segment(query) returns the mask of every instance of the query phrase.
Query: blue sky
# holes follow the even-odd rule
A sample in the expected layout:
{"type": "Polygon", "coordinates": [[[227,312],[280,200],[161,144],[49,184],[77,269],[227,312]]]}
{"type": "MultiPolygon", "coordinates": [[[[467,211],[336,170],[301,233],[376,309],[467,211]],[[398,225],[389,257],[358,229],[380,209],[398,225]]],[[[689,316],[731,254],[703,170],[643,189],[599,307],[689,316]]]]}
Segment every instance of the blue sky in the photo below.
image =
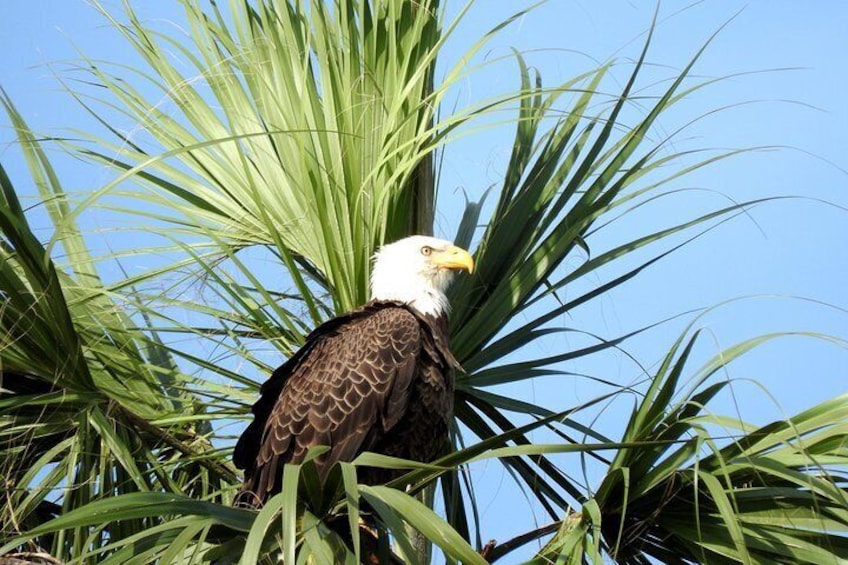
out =
{"type": "MultiPolygon", "coordinates": [[[[646,78],[659,81],[673,77],[721,25],[726,24],[692,71],[698,79],[726,78],[692,95],[664,119],[655,134],[661,136],[701,117],[675,138],[674,149],[770,147],[742,155],[687,177],[679,186],[696,190],[639,218],[645,224],[624,226],[637,232],[668,225],[671,219],[728,203],[776,195],[801,197],[760,206],[696,242],[593,307],[574,313],[563,323],[612,337],[686,311],[739,299],[716,309],[697,322],[708,337],[699,353],[703,360],[741,340],[769,332],[815,332],[848,338],[846,287],[848,271],[848,69],[848,3],[838,2],[753,1],[715,0],[691,4],[663,2],[646,78]]],[[[3,3],[0,25],[0,83],[35,130],[61,136],[69,128],[91,128],[91,120],[65,95],[45,64],[77,58],[77,49],[96,59],[138,63],[95,9],[81,0],[38,0],[3,3]]],[[[523,17],[499,36],[480,56],[490,61],[509,54],[510,47],[523,51],[550,86],[613,58],[618,61],[613,74],[622,82],[650,24],[655,3],[617,0],[603,2],[552,0],[523,17]]],[[[760,423],[795,412],[847,390],[845,346],[797,336],[773,341],[732,366],[727,376],[743,379],[715,410],[760,423]]],[[[437,232],[448,237],[456,230],[463,190],[474,199],[502,176],[511,142],[507,127],[475,131],[450,147],[444,156],[437,232]]],[[[474,6],[445,51],[446,59],[457,57],[493,25],[530,2],[481,0],[474,6]]],[[[479,71],[463,82],[454,96],[460,105],[514,87],[518,71],[508,60],[479,71]]],[[[658,361],[689,318],[670,323],[632,341],[629,349],[647,366],[658,361]]],[[[56,155],[65,186],[79,191],[103,185],[104,173],[56,155]]],[[[639,374],[626,360],[615,356],[568,369],[599,374],[618,382],[632,382],[639,374]]],[[[9,143],[13,136],[0,117],[0,158],[17,185],[25,187],[26,170],[9,143]]],[[[491,478],[484,513],[509,512],[516,498],[498,496],[504,476],[498,469],[480,469],[491,478]]],[[[560,394],[574,402],[593,396],[580,381],[541,385],[528,396],[560,394]]],[[[180,22],[180,11],[170,2],[135,2],[142,18],[180,22]]],[[[503,540],[516,532],[510,520],[500,520],[485,535],[503,540]]],[[[119,1],[103,2],[119,14],[119,1]]],[[[461,3],[448,2],[451,13],[461,3]]]]}

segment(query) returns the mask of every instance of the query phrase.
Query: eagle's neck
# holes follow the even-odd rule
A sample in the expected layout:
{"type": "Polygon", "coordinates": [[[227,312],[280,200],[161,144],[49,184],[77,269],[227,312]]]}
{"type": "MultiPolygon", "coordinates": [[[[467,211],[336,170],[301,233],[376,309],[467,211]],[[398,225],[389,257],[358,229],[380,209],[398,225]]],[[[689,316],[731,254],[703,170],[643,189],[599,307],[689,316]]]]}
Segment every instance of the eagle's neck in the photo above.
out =
{"type": "Polygon", "coordinates": [[[438,272],[432,277],[426,277],[382,270],[375,268],[372,278],[372,300],[387,301],[396,301],[406,304],[422,315],[437,318],[448,315],[449,309],[449,303],[444,291],[450,283],[451,273],[445,270],[438,272]]]}

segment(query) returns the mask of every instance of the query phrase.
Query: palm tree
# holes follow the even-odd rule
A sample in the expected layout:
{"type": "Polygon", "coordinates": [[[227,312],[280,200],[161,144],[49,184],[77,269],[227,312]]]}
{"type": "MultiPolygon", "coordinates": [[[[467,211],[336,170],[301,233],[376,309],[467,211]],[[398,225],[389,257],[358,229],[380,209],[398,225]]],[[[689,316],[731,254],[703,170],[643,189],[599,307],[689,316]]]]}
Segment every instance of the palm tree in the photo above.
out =
{"type": "Polygon", "coordinates": [[[85,60],[76,69],[95,90],[67,90],[109,133],[83,142],[61,141],[63,148],[115,173],[112,181],[81,196],[66,193],[40,142],[6,95],[2,100],[53,228],[48,241],[39,240],[8,176],[0,169],[0,298],[0,469],[5,487],[0,555],[35,562],[124,563],[263,562],[359,562],[367,559],[427,561],[432,543],[452,562],[479,563],[506,557],[529,542],[543,541],[532,562],[834,563],[848,555],[845,444],[848,397],[840,397],[760,428],[710,412],[708,403],[730,384],[714,375],[772,335],[739,343],[697,370],[688,362],[698,341],[697,318],[635,385],[611,386],[609,392],[577,405],[544,405],[502,394],[500,386],[569,377],[561,364],[621,347],[635,332],[541,355],[529,344],[575,331],[559,324],[563,315],[610,292],[754,203],[737,204],[669,223],[603,249],[595,244],[604,227],[669,193],[672,181],[737,153],[713,153],[696,161],[651,134],[661,114],[700,88],[688,77],[700,54],[654,96],[636,95],[651,35],[622,88],[608,95],[610,63],[550,88],[516,55],[521,89],[448,114],[441,108],[450,87],[470,72],[465,63],[502,25],[483,38],[437,83],[434,63],[457,22],[445,20],[437,0],[349,0],[337,2],[232,2],[226,7],[183,0],[189,43],[140,22],[128,3],[122,18],[99,8],[149,66],[142,71],[85,60]],[[434,229],[438,154],[464,131],[505,112],[511,113],[516,136],[502,184],[490,190],[491,203],[469,202],[454,239],[475,250],[479,270],[452,288],[452,345],[464,369],[456,389],[455,452],[428,466],[367,454],[341,466],[321,485],[310,463],[285,466],[282,491],[258,513],[230,506],[240,479],[228,460],[233,442],[265,376],[317,323],[366,301],[369,259],[381,242],[434,229]],[[475,479],[466,468],[482,460],[502,465],[548,523],[524,525],[513,540],[485,545],[487,525],[478,512],[475,479]],[[95,206],[132,226],[114,237],[104,258],[93,255],[79,220],[95,206]],[[621,397],[636,398],[620,433],[610,438],[592,428],[593,408],[621,397]],[[383,486],[358,485],[355,470],[364,464],[409,469],[402,481],[383,486]],[[375,515],[377,535],[359,525],[364,504],[375,515]],[[125,135],[114,123],[129,118],[146,136],[125,135]],[[654,255],[635,266],[622,259],[638,249],[654,255]],[[143,273],[126,273],[128,259],[148,265],[143,273]]]}

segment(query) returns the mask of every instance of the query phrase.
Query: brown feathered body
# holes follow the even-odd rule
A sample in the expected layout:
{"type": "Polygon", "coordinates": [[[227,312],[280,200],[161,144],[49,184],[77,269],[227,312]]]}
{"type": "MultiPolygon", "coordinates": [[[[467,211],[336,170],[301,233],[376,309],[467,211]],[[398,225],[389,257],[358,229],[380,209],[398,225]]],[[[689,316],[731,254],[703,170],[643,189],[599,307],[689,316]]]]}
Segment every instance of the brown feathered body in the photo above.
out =
{"type": "MultiPolygon", "coordinates": [[[[310,447],[322,445],[330,449],[315,460],[319,472],[323,478],[337,461],[349,461],[365,450],[426,463],[446,452],[453,407],[454,371],[458,365],[450,351],[445,316],[425,316],[403,303],[390,301],[372,301],[363,307],[322,324],[307,337],[304,345],[262,385],[260,398],[253,407],[254,420],[239,439],[234,452],[234,463],[245,471],[245,481],[238,498],[240,505],[259,506],[280,489],[283,463],[300,463],[310,447]]],[[[371,484],[383,483],[397,475],[394,471],[365,467],[360,474],[360,481],[371,484]]]]}

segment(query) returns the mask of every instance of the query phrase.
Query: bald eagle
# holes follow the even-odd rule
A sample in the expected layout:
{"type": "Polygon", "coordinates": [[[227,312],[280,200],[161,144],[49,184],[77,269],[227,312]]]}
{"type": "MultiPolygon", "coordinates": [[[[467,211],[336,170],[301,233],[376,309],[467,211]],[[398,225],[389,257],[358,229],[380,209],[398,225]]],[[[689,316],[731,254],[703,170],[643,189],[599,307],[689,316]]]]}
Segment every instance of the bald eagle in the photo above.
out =
{"type": "MultiPolygon", "coordinates": [[[[252,408],[254,419],[236,443],[233,460],[238,468],[244,469],[244,482],[236,503],[259,508],[271,495],[280,491],[283,463],[300,463],[310,447],[322,445],[330,449],[315,460],[319,473],[323,479],[337,461],[349,461],[365,450],[426,463],[444,453],[448,446],[448,430],[453,408],[454,371],[459,365],[449,349],[447,325],[448,302],[445,293],[455,270],[473,271],[474,261],[468,252],[446,241],[426,236],[411,236],[384,246],[376,253],[371,278],[371,300],[360,308],[323,323],[306,337],[305,344],[262,385],[260,398],[252,408]]],[[[360,481],[373,485],[385,482],[394,476],[390,471],[368,467],[360,472],[360,481]]]]}

